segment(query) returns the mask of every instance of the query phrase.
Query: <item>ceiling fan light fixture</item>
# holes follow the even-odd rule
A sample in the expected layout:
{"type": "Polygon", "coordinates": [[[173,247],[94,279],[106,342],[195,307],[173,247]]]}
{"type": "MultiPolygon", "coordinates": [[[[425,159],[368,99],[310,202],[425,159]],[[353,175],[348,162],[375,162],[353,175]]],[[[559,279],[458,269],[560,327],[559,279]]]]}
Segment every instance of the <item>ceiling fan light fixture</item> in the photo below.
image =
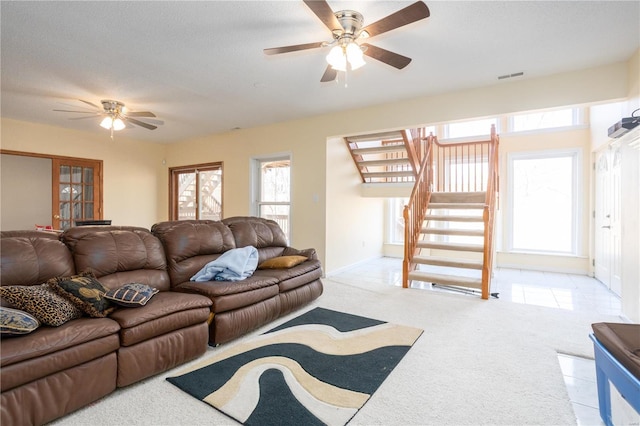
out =
{"type": "Polygon", "coordinates": [[[122,119],[118,117],[115,118],[111,116],[108,116],[104,118],[100,124],[100,126],[108,130],[114,129],[112,130],[117,131],[124,129],[126,126],[122,119]]]}
{"type": "Polygon", "coordinates": [[[113,121],[113,130],[117,131],[122,130],[126,127],[125,123],[119,118],[115,118],[113,121]]]}
{"type": "Polygon", "coordinates": [[[111,129],[113,125],[113,119],[111,116],[107,116],[101,121],[100,126],[108,130],[109,129],[111,129]]]}
{"type": "Polygon", "coordinates": [[[345,52],[342,45],[336,45],[331,49],[329,53],[326,57],[327,62],[332,66],[332,68],[338,71],[346,71],[346,67],[347,59],[345,52]]]}
{"type": "Polygon", "coordinates": [[[333,47],[327,56],[326,59],[333,69],[340,71],[346,71],[347,63],[349,64],[351,70],[355,70],[366,64],[363,58],[363,49],[356,43],[352,41],[345,45],[343,44],[337,45],[333,47]]]}
{"type": "Polygon", "coordinates": [[[352,70],[358,69],[367,63],[363,60],[363,52],[361,48],[358,44],[354,42],[350,42],[346,48],[346,57],[350,65],[352,70]]]}

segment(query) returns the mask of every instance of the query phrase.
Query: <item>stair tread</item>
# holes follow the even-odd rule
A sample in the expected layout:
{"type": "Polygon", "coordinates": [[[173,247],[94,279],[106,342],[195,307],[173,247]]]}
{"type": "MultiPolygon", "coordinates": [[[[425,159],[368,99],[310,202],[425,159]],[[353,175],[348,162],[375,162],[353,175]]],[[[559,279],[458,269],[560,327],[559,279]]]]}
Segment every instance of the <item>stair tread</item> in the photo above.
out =
{"type": "Polygon", "coordinates": [[[427,209],[484,209],[485,205],[484,203],[438,203],[430,202],[427,209]]]}
{"type": "Polygon", "coordinates": [[[470,215],[457,216],[453,215],[437,215],[429,214],[425,216],[425,220],[443,221],[462,222],[483,222],[483,217],[478,215],[474,216],[470,215]]]}
{"type": "Polygon", "coordinates": [[[401,152],[406,152],[406,148],[404,144],[392,144],[380,146],[372,147],[360,148],[356,148],[352,149],[352,153],[356,155],[364,155],[378,153],[401,152]]]}
{"type": "Polygon", "coordinates": [[[461,202],[469,202],[484,203],[486,199],[486,192],[435,192],[431,194],[431,201],[438,203],[461,202]]]}
{"type": "Polygon", "coordinates": [[[411,271],[408,276],[409,280],[413,280],[446,285],[455,285],[480,289],[482,285],[482,279],[478,278],[448,275],[435,273],[422,271],[411,271]]]}
{"type": "Polygon", "coordinates": [[[363,167],[383,166],[396,165],[402,165],[409,164],[408,158],[397,158],[393,159],[389,159],[369,160],[358,160],[357,162],[358,166],[363,167]]]}
{"type": "Polygon", "coordinates": [[[483,252],[484,248],[484,244],[466,244],[456,243],[440,242],[420,241],[417,243],[417,247],[422,248],[429,248],[446,250],[463,251],[479,252],[483,252]]]}
{"type": "Polygon", "coordinates": [[[484,236],[484,229],[468,229],[446,228],[432,228],[424,227],[420,230],[422,234],[440,235],[448,235],[471,236],[477,236],[479,237],[484,236]]]}
{"type": "Polygon", "coordinates": [[[437,266],[442,266],[459,268],[470,269],[482,269],[483,264],[483,260],[466,259],[454,258],[450,257],[434,256],[413,256],[413,262],[421,264],[437,266]]]}
{"type": "Polygon", "coordinates": [[[397,171],[395,172],[363,172],[362,174],[365,178],[384,177],[413,177],[415,172],[411,171],[397,171]]]}

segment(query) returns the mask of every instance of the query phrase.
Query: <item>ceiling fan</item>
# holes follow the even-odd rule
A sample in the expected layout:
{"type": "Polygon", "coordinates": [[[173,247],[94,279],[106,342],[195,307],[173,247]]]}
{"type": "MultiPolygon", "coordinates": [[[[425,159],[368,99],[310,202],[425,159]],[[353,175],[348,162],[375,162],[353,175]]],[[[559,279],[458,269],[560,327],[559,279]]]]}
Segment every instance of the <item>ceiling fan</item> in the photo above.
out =
{"type": "Polygon", "coordinates": [[[101,100],[102,107],[85,100],[80,99],[78,100],[92,107],[92,109],[80,110],[69,110],[55,109],[52,111],[85,114],[89,114],[84,116],[69,118],[72,119],[83,119],[97,117],[104,117],[101,122],[100,126],[111,131],[113,138],[113,131],[119,131],[131,125],[136,125],[151,130],[155,130],[157,126],[165,123],[163,121],[155,119],[156,115],[148,111],[131,111],[121,102],[113,100],[101,100]],[[145,119],[144,121],[137,118],[145,119]]]}
{"type": "Polygon", "coordinates": [[[327,58],[328,65],[322,77],[320,82],[328,82],[336,79],[338,71],[345,71],[349,68],[352,70],[364,65],[363,55],[370,57],[399,69],[403,69],[411,62],[410,58],[401,55],[367,43],[358,44],[358,40],[372,37],[431,16],[429,10],[424,2],[419,1],[384,18],[363,28],[363,16],[358,12],[351,10],[345,10],[334,12],[325,0],[304,0],[304,2],[328,28],[332,32],[333,40],[329,41],[302,44],[264,49],[264,54],[271,55],[316,48],[333,46],[327,58]]]}

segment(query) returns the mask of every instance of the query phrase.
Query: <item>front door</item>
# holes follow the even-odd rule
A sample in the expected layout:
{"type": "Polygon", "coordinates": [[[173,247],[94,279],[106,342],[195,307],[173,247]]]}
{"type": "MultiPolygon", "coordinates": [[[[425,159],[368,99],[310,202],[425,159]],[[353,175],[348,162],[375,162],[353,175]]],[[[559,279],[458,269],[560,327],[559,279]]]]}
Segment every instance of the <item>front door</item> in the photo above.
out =
{"type": "Polygon", "coordinates": [[[75,225],[75,220],[94,220],[102,218],[102,161],[96,160],[88,160],[69,158],[52,158],[52,220],[53,228],[63,230],[75,225]]]}

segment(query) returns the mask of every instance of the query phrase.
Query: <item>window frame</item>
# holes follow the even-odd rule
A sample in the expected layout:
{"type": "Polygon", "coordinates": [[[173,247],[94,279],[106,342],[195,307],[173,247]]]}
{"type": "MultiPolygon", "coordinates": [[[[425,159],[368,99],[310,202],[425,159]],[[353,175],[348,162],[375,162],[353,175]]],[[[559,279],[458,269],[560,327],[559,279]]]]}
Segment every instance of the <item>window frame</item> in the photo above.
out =
{"type": "MultiPolygon", "coordinates": [[[[178,203],[179,195],[177,192],[178,188],[178,175],[185,173],[196,173],[196,176],[201,171],[205,171],[220,170],[220,179],[221,191],[220,202],[221,206],[220,217],[221,221],[224,217],[224,167],[223,162],[212,162],[193,165],[170,167],[168,171],[169,175],[169,220],[179,220],[179,207],[178,203]]],[[[200,198],[199,193],[200,187],[197,183],[196,188],[196,200],[200,198]]],[[[196,209],[196,220],[199,220],[200,211],[199,206],[196,209]]]]}
{"type": "Polygon", "coordinates": [[[558,108],[549,110],[536,110],[528,112],[516,113],[507,115],[507,133],[522,134],[526,134],[548,132],[555,132],[582,127],[586,125],[585,108],[575,106],[573,107],[558,108]],[[516,117],[518,116],[539,114],[544,113],[561,111],[565,111],[570,109],[572,112],[572,123],[568,125],[551,127],[539,127],[530,129],[516,130],[514,123],[516,117]]]}
{"type": "Polygon", "coordinates": [[[294,181],[293,176],[293,155],[289,152],[278,153],[251,158],[250,177],[251,186],[250,197],[250,211],[253,216],[260,217],[261,207],[263,205],[289,206],[289,212],[287,229],[283,229],[288,241],[291,241],[292,235],[292,228],[293,206],[292,202],[293,186],[294,181]],[[263,202],[261,198],[262,179],[261,164],[268,162],[283,161],[285,160],[289,161],[289,202],[277,201],[263,202]]]}
{"type": "Polygon", "coordinates": [[[549,150],[518,152],[512,152],[507,154],[507,195],[508,201],[506,205],[506,232],[505,251],[512,253],[531,253],[555,255],[581,256],[582,236],[580,231],[582,227],[582,220],[581,211],[583,180],[582,170],[583,152],[582,148],[567,148],[565,149],[549,150]],[[571,187],[572,195],[572,208],[571,251],[530,249],[514,247],[514,201],[514,161],[525,159],[549,159],[571,157],[573,166],[571,187]]]}

